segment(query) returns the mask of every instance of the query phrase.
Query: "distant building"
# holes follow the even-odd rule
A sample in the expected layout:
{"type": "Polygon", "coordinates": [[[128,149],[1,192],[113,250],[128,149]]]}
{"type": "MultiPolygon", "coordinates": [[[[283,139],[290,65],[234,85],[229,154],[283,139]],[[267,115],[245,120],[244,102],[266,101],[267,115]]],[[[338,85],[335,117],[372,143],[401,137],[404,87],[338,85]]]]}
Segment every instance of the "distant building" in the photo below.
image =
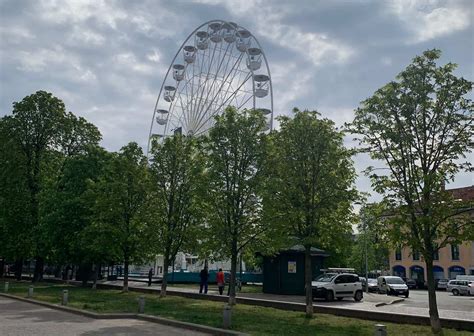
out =
{"type": "MultiPolygon", "coordinates": [[[[457,245],[448,245],[440,249],[438,253],[434,256],[434,275],[435,279],[454,279],[458,275],[462,275],[467,274],[474,275],[474,241],[467,241],[457,245]]],[[[390,251],[389,258],[389,262],[391,274],[412,279],[422,284],[426,281],[427,275],[423,258],[417,251],[413,251],[407,247],[390,251]]],[[[452,193],[455,199],[461,199],[464,201],[474,201],[474,186],[446,190],[452,193]]],[[[474,209],[470,214],[474,217],[474,209]]]]}

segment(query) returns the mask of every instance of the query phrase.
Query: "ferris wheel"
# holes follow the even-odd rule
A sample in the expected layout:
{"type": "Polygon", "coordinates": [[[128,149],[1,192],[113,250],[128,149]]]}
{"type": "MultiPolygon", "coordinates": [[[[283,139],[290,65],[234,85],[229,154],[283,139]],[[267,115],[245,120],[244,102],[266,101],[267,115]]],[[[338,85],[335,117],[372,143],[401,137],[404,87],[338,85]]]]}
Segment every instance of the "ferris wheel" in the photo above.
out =
{"type": "Polygon", "coordinates": [[[233,106],[239,110],[246,109],[256,109],[262,112],[266,119],[265,131],[271,130],[273,122],[273,95],[270,71],[266,57],[258,41],[249,31],[233,22],[227,22],[220,20],[213,20],[203,24],[194,30],[186,39],[178,50],[169,67],[161,86],[154,110],[149,134],[148,151],[152,140],[162,138],[178,132],[192,136],[198,136],[207,132],[213,125],[215,116],[222,113],[227,106],[233,106]]]}

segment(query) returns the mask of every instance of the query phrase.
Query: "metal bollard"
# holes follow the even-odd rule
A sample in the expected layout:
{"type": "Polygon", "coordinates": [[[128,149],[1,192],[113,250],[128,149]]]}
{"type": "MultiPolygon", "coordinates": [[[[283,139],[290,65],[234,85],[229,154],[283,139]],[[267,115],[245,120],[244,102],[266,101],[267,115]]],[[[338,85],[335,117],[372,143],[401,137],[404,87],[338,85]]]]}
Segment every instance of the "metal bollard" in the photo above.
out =
{"type": "Polygon", "coordinates": [[[31,286],[28,288],[28,298],[32,298],[33,296],[34,288],[35,287],[31,286]]]}
{"type": "Polygon", "coordinates": [[[8,292],[9,288],[9,282],[5,282],[4,287],[4,292],[8,292]]]}
{"type": "Polygon", "coordinates": [[[374,332],[374,336],[387,336],[387,333],[386,326],[381,324],[377,324],[373,327],[375,327],[374,332]]]}
{"type": "Polygon", "coordinates": [[[62,300],[61,304],[64,306],[67,306],[68,304],[68,290],[63,290],[62,296],[62,300]]]}
{"type": "Polygon", "coordinates": [[[145,305],[145,298],[144,296],[140,296],[138,300],[138,312],[139,314],[143,314],[144,313],[145,305]]]}
{"type": "Polygon", "coordinates": [[[223,315],[223,327],[224,329],[228,329],[232,326],[231,325],[232,308],[230,305],[226,305],[224,308],[223,315]]]}

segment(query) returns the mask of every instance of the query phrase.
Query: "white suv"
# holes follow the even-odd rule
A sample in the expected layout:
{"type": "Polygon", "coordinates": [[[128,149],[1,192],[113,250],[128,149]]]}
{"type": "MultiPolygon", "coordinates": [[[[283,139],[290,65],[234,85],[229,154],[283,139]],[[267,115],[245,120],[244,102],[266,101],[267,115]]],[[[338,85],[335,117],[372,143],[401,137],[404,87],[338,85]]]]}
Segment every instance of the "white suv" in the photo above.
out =
{"type": "Polygon", "coordinates": [[[312,292],[313,300],[316,298],[323,298],[327,301],[332,301],[336,298],[341,301],[345,297],[353,297],[355,301],[360,301],[363,297],[362,284],[356,274],[342,273],[343,274],[333,273],[325,273],[316,278],[312,283],[312,292]]]}

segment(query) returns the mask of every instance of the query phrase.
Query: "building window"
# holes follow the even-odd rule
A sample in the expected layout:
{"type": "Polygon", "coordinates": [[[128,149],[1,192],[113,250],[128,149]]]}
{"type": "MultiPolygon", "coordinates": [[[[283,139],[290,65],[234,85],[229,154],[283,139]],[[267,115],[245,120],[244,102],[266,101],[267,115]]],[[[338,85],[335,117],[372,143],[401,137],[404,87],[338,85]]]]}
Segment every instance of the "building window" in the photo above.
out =
{"type": "Polygon", "coordinates": [[[452,260],[458,260],[460,259],[459,246],[457,245],[451,245],[451,248],[452,260]]]}
{"type": "Polygon", "coordinates": [[[420,260],[420,255],[418,251],[414,250],[412,252],[413,260],[416,261],[420,260]]]}
{"type": "Polygon", "coordinates": [[[438,261],[439,259],[439,253],[438,244],[435,244],[434,249],[435,249],[433,253],[433,260],[438,261]]]}
{"type": "Polygon", "coordinates": [[[395,252],[395,259],[398,261],[402,260],[402,255],[401,248],[397,248],[395,252]]]}

